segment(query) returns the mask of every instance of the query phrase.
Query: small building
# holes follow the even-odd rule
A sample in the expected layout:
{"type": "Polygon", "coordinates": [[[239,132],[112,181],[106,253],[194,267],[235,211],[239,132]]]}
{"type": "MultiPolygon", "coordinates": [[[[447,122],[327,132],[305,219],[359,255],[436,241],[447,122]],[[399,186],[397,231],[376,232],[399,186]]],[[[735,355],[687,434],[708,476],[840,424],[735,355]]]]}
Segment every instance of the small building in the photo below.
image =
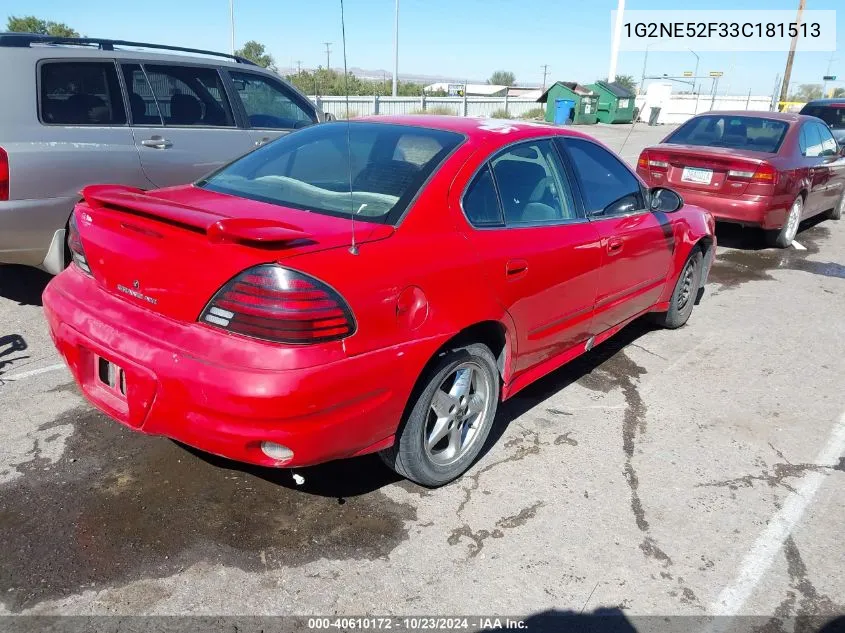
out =
{"type": "Polygon", "coordinates": [[[513,86],[509,86],[507,93],[507,96],[513,98],[522,98],[535,100],[544,92],[540,89],[535,87],[513,86]]]}
{"type": "Polygon", "coordinates": [[[481,84],[442,82],[427,85],[424,89],[426,93],[441,91],[445,92],[449,96],[464,96],[464,91],[467,96],[492,97],[503,97],[507,95],[508,91],[508,86],[488,84],[481,84]]]}
{"type": "Polygon", "coordinates": [[[571,115],[570,122],[576,124],[596,124],[596,120],[598,96],[587,87],[581,85],[576,82],[563,82],[559,81],[552,84],[536,101],[546,104],[545,120],[549,122],[555,122],[555,115],[558,100],[570,100],[574,102],[574,107],[571,115]]]}
{"type": "Polygon", "coordinates": [[[598,106],[598,120],[604,123],[629,123],[633,121],[635,105],[635,95],[625,87],[615,82],[598,81],[588,87],[599,95],[598,106]]]}

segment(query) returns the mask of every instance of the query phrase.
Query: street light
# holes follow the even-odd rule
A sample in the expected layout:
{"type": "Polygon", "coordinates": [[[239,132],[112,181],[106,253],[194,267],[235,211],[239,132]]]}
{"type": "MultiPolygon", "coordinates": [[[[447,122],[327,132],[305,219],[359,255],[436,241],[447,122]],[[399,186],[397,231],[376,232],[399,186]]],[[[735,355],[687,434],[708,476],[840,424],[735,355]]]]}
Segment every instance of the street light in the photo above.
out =
{"type": "Polygon", "coordinates": [[[235,53],[235,37],[234,14],[234,0],[229,0],[230,16],[230,36],[231,52],[233,56],[235,53]]]}
{"type": "Polygon", "coordinates": [[[689,48],[689,52],[693,54],[696,58],[696,62],[695,69],[693,77],[694,77],[693,86],[693,94],[697,94],[696,91],[696,84],[698,75],[699,63],[700,60],[699,55],[690,49],[689,48]]]}
{"type": "Polygon", "coordinates": [[[394,43],[394,65],[392,87],[392,96],[397,97],[398,66],[398,40],[399,18],[399,0],[396,0],[395,5],[394,43]]]}

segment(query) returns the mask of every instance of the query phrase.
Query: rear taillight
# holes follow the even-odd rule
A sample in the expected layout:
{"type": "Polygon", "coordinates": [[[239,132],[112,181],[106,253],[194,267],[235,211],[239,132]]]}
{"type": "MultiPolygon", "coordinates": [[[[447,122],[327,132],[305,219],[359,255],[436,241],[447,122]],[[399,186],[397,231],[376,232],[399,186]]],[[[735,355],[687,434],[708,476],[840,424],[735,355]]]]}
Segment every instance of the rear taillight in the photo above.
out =
{"type": "Polygon", "coordinates": [[[85,255],[82,243],[80,237],[76,217],[76,211],[71,216],[68,226],[67,244],[70,250],[73,261],[81,270],[90,275],[91,271],[85,255]]]}
{"type": "Polygon", "coordinates": [[[638,166],[644,169],[648,169],[654,172],[664,172],[668,170],[669,166],[669,160],[668,155],[655,152],[643,151],[638,160],[638,166]]]}
{"type": "Polygon", "coordinates": [[[727,178],[734,180],[742,180],[763,183],[774,183],[777,178],[777,170],[771,165],[767,163],[756,164],[754,163],[732,163],[727,172],[727,178]]]}
{"type": "Polygon", "coordinates": [[[9,180],[10,176],[9,167],[8,156],[6,152],[3,148],[0,148],[0,201],[5,201],[9,200],[9,180]]]}
{"type": "Polygon", "coordinates": [[[332,289],[322,282],[305,274],[275,265],[260,265],[245,271],[227,283],[213,298],[200,315],[201,322],[232,332],[259,339],[282,343],[305,344],[338,340],[351,335],[355,328],[351,311],[345,301],[332,289]]]}

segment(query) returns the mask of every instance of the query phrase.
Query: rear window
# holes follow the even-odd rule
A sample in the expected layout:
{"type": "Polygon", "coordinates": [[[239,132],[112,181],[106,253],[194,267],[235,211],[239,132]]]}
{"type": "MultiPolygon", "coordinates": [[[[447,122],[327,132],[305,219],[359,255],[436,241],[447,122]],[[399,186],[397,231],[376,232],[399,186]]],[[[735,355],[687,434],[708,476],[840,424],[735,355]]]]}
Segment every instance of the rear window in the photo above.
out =
{"type": "Polygon", "coordinates": [[[782,143],[789,125],[782,121],[758,117],[717,115],[707,115],[693,118],[682,126],[664,142],[666,143],[744,149],[761,152],[776,153],[782,143]]]}
{"type": "Polygon", "coordinates": [[[381,223],[395,223],[429,176],[452,150],[463,141],[463,136],[456,133],[409,126],[362,122],[339,122],[318,125],[300,130],[259,148],[198,183],[200,187],[214,191],[315,212],[346,217],[354,213],[356,218],[381,223]]]}
{"type": "Polygon", "coordinates": [[[845,102],[834,106],[814,106],[810,105],[806,106],[802,109],[801,114],[816,117],[824,121],[831,129],[845,129],[845,102]]]}
{"type": "Polygon", "coordinates": [[[41,119],[44,123],[60,125],[84,125],[101,126],[126,124],[126,114],[114,62],[48,62],[41,65],[40,72],[40,101],[41,119]]]}

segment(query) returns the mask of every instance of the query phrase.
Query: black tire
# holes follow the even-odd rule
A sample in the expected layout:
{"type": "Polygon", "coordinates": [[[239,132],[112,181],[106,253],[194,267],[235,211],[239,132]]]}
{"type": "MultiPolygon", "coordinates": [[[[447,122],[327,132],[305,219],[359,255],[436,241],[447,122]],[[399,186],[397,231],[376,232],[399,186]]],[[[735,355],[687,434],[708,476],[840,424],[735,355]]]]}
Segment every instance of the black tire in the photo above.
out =
{"type": "Polygon", "coordinates": [[[448,483],[463,474],[474,462],[484,445],[494,421],[499,399],[499,376],[495,358],[487,346],[478,343],[451,350],[441,356],[427,374],[413,394],[408,412],[397,432],[395,445],[378,453],[383,461],[401,476],[427,487],[436,487],[448,483]],[[474,432],[471,442],[453,463],[447,464],[436,463],[425,446],[425,437],[432,424],[432,403],[436,392],[455,371],[465,364],[480,372],[479,379],[485,379],[488,397],[481,408],[477,426],[470,425],[474,432]]]}
{"type": "Polygon", "coordinates": [[[803,197],[799,195],[793,202],[786,220],[783,226],[780,230],[767,231],[766,236],[767,242],[770,246],[778,248],[786,248],[790,246],[797,234],[799,227],[803,210],[803,197]],[[793,226],[790,221],[790,217],[795,211],[797,206],[797,225],[793,226]]]}
{"type": "Polygon", "coordinates": [[[670,307],[667,312],[654,314],[653,319],[656,324],[667,329],[675,329],[684,325],[688,320],[693,310],[701,283],[701,279],[703,268],[703,255],[700,248],[695,247],[688,258],[678,278],[670,300],[670,307]]]}

